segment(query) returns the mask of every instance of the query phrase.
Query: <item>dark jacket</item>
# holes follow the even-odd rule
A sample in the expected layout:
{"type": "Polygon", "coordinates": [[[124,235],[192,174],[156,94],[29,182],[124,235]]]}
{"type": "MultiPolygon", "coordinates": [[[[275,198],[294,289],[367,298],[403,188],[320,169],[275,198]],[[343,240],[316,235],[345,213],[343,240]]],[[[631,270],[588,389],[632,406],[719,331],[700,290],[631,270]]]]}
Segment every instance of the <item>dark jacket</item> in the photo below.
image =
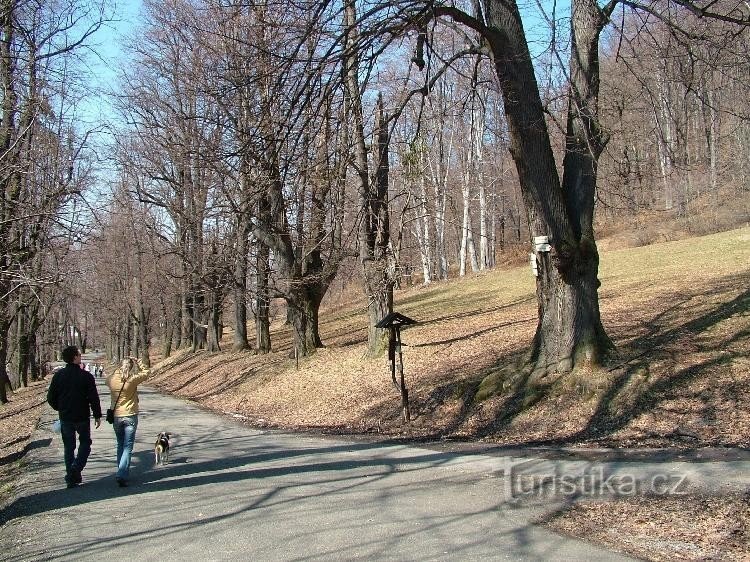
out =
{"type": "Polygon", "coordinates": [[[51,407],[59,412],[59,419],[62,421],[77,422],[90,420],[90,409],[96,419],[102,417],[101,407],[94,377],[88,372],[81,369],[79,365],[71,363],[55,372],[48,390],[47,400],[51,407]]]}

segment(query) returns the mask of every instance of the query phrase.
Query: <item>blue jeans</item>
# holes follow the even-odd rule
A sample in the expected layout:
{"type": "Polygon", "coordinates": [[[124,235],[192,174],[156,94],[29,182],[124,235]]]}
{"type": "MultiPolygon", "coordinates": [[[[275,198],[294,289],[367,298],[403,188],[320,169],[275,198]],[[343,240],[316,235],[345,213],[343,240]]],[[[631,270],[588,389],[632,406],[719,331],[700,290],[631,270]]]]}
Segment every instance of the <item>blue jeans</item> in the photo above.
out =
{"type": "Polygon", "coordinates": [[[117,440],[117,463],[118,467],[116,475],[117,479],[127,480],[129,473],[130,462],[135,440],[136,431],[138,423],[138,415],[115,417],[113,425],[117,440]]]}
{"type": "Polygon", "coordinates": [[[61,421],[61,435],[64,447],[64,455],[66,471],[66,481],[71,482],[74,480],[72,476],[73,472],[81,472],[86,465],[91,450],[90,421],[75,422],[65,421],[61,421]],[[78,450],[78,455],[75,454],[76,444],[76,433],[78,436],[79,443],[78,450]]]}

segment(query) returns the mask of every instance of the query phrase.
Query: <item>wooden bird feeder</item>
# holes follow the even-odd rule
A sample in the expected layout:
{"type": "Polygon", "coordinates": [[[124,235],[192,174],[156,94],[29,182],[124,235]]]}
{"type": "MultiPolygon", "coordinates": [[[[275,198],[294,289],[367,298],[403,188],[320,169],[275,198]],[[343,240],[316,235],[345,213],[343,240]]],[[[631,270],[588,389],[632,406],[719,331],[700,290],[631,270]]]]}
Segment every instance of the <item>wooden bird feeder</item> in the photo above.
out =
{"type": "Polygon", "coordinates": [[[408,393],[405,383],[400,331],[402,327],[415,324],[418,322],[410,318],[397,312],[391,312],[376,324],[377,328],[389,330],[389,337],[388,356],[393,385],[401,393],[402,409],[403,418],[405,422],[410,422],[410,415],[408,393]],[[400,380],[397,380],[396,373],[396,353],[398,353],[398,367],[400,380]]]}

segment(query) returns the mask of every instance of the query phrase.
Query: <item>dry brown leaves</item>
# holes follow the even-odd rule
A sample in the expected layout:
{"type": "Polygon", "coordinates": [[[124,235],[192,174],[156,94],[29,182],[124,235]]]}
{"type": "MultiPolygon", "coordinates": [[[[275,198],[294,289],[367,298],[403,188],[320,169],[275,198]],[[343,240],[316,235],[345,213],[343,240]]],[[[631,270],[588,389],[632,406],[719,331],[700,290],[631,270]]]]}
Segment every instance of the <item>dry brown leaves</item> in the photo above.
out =
{"type": "MultiPolygon", "coordinates": [[[[340,302],[321,311],[321,332],[326,348],[296,364],[289,356],[291,345],[289,328],[278,324],[273,331],[274,354],[258,356],[248,353],[180,354],[160,364],[154,384],[167,391],[198,401],[213,409],[247,417],[263,425],[293,428],[323,428],[334,431],[370,431],[418,436],[484,437],[500,443],[553,442],[602,446],[750,446],[750,350],[747,287],[750,283],[750,228],[727,233],[648,247],[610,252],[602,256],[601,310],[606,326],[620,353],[605,372],[579,375],[579,381],[562,378],[536,395],[518,394],[513,386],[481,403],[471,401],[477,384],[487,374],[512,365],[531,339],[536,323],[533,279],[525,268],[478,274],[425,289],[413,288],[397,293],[396,310],[419,320],[419,325],[403,330],[405,373],[411,399],[413,422],[405,427],[401,421],[398,395],[384,359],[365,359],[366,320],[361,304],[346,306],[340,302]],[[601,399],[610,390],[609,403],[601,399]]],[[[231,334],[226,334],[224,346],[230,348],[231,334]]]]}
{"type": "Polygon", "coordinates": [[[25,452],[33,433],[39,421],[46,398],[47,381],[41,381],[10,394],[8,403],[0,407],[0,509],[5,506],[12,493],[12,488],[15,477],[20,469],[19,462],[25,452]]]}
{"type": "MultiPolygon", "coordinates": [[[[533,279],[525,267],[477,274],[429,287],[397,292],[395,309],[421,322],[403,331],[405,374],[411,397],[413,422],[406,427],[401,421],[399,400],[384,359],[365,359],[366,321],[361,302],[350,305],[346,297],[321,311],[321,334],[328,347],[297,363],[288,357],[291,348],[289,327],[276,325],[272,334],[274,354],[182,352],[160,363],[151,382],[167,392],[192,399],[210,409],[245,418],[253,425],[422,436],[480,437],[499,443],[559,442],[577,446],[650,447],[750,446],[750,320],[747,301],[750,282],[750,229],[602,254],[601,310],[605,326],[620,352],[607,372],[578,374],[579,380],[561,377],[537,396],[514,395],[512,386],[480,404],[471,400],[482,377],[512,364],[529,343],[537,321],[533,279]],[[614,388],[610,402],[602,403],[602,395],[614,388]]],[[[614,502],[580,504],[550,524],[555,529],[591,539],[651,559],[748,559],[748,496],[737,494],[720,497],[635,498],[614,502]]],[[[46,382],[12,394],[10,403],[0,407],[0,482],[11,482],[42,411],[46,382]]],[[[7,485],[0,489],[0,504],[10,491],[7,485]]],[[[230,332],[222,344],[231,348],[230,332]]]]}
{"type": "MultiPolygon", "coordinates": [[[[155,385],[216,410],[244,417],[252,424],[333,431],[475,438],[516,445],[530,442],[561,443],[570,446],[655,447],[750,446],[750,318],[748,314],[748,287],[750,283],[750,228],[732,232],[642,248],[614,251],[602,254],[601,310],[605,325],[619,352],[606,371],[559,378],[537,396],[513,395],[513,387],[478,404],[470,400],[483,376],[512,365],[531,339],[537,321],[533,279],[525,268],[477,274],[424,289],[413,288],[397,293],[395,309],[421,322],[403,331],[405,374],[411,397],[413,420],[407,427],[401,421],[399,401],[384,360],[364,359],[366,318],[361,307],[338,305],[321,310],[321,334],[328,347],[296,364],[290,357],[290,329],[278,324],[272,334],[275,353],[261,357],[247,353],[181,354],[161,364],[155,385]],[[601,400],[612,389],[610,401],[601,400]]],[[[691,559],[748,559],[747,496],[729,495],[724,497],[636,498],[610,503],[579,505],[553,524],[559,530],[598,541],[654,560],[691,559]]],[[[223,344],[230,347],[230,333],[223,344]]]]}
{"type": "Polygon", "coordinates": [[[555,531],[575,536],[584,537],[594,542],[621,550],[645,559],[657,561],[686,560],[727,560],[746,561],[750,559],[750,496],[746,493],[717,496],[635,497],[609,502],[580,503],[546,523],[555,531]]]}

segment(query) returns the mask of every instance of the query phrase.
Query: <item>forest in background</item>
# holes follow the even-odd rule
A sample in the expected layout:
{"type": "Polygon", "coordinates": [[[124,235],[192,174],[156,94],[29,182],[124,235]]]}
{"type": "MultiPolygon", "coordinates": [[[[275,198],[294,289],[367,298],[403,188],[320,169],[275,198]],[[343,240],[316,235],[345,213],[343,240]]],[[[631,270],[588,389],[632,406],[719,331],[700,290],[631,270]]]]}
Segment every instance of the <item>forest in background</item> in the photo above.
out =
{"type": "MultiPolygon", "coordinates": [[[[64,344],[104,348],[113,362],[127,355],[169,355],[179,348],[218,350],[225,326],[232,326],[234,350],[272,351],[270,321],[287,316],[298,357],[311,354],[322,342],[317,328],[319,307],[329,294],[356,287],[366,305],[387,297],[387,288],[435,282],[528,259],[533,220],[511,151],[513,140],[505,112],[504,90],[481,38],[445,19],[412,19],[421,2],[358,3],[359,13],[326,3],[258,3],[248,6],[202,1],[146,2],[111,99],[118,118],[103,124],[113,142],[104,150],[93,142],[96,130],[83,128],[77,110],[87,92],[81,52],[112,16],[106,5],[89,2],[23,4],[5,0],[2,10],[0,165],[3,184],[0,278],[0,395],[39,378],[64,344]]],[[[665,2],[640,5],[625,3],[611,12],[599,46],[598,142],[603,146],[597,169],[595,220],[597,234],[632,246],[746,225],[750,195],[750,41],[744,4],[712,3],[725,17],[688,18],[692,6],[665,2]]],[[[557,168],[563,169],[571,107],[571,15],[546,9],[534,22],[530,53],[557,168]]]]}

